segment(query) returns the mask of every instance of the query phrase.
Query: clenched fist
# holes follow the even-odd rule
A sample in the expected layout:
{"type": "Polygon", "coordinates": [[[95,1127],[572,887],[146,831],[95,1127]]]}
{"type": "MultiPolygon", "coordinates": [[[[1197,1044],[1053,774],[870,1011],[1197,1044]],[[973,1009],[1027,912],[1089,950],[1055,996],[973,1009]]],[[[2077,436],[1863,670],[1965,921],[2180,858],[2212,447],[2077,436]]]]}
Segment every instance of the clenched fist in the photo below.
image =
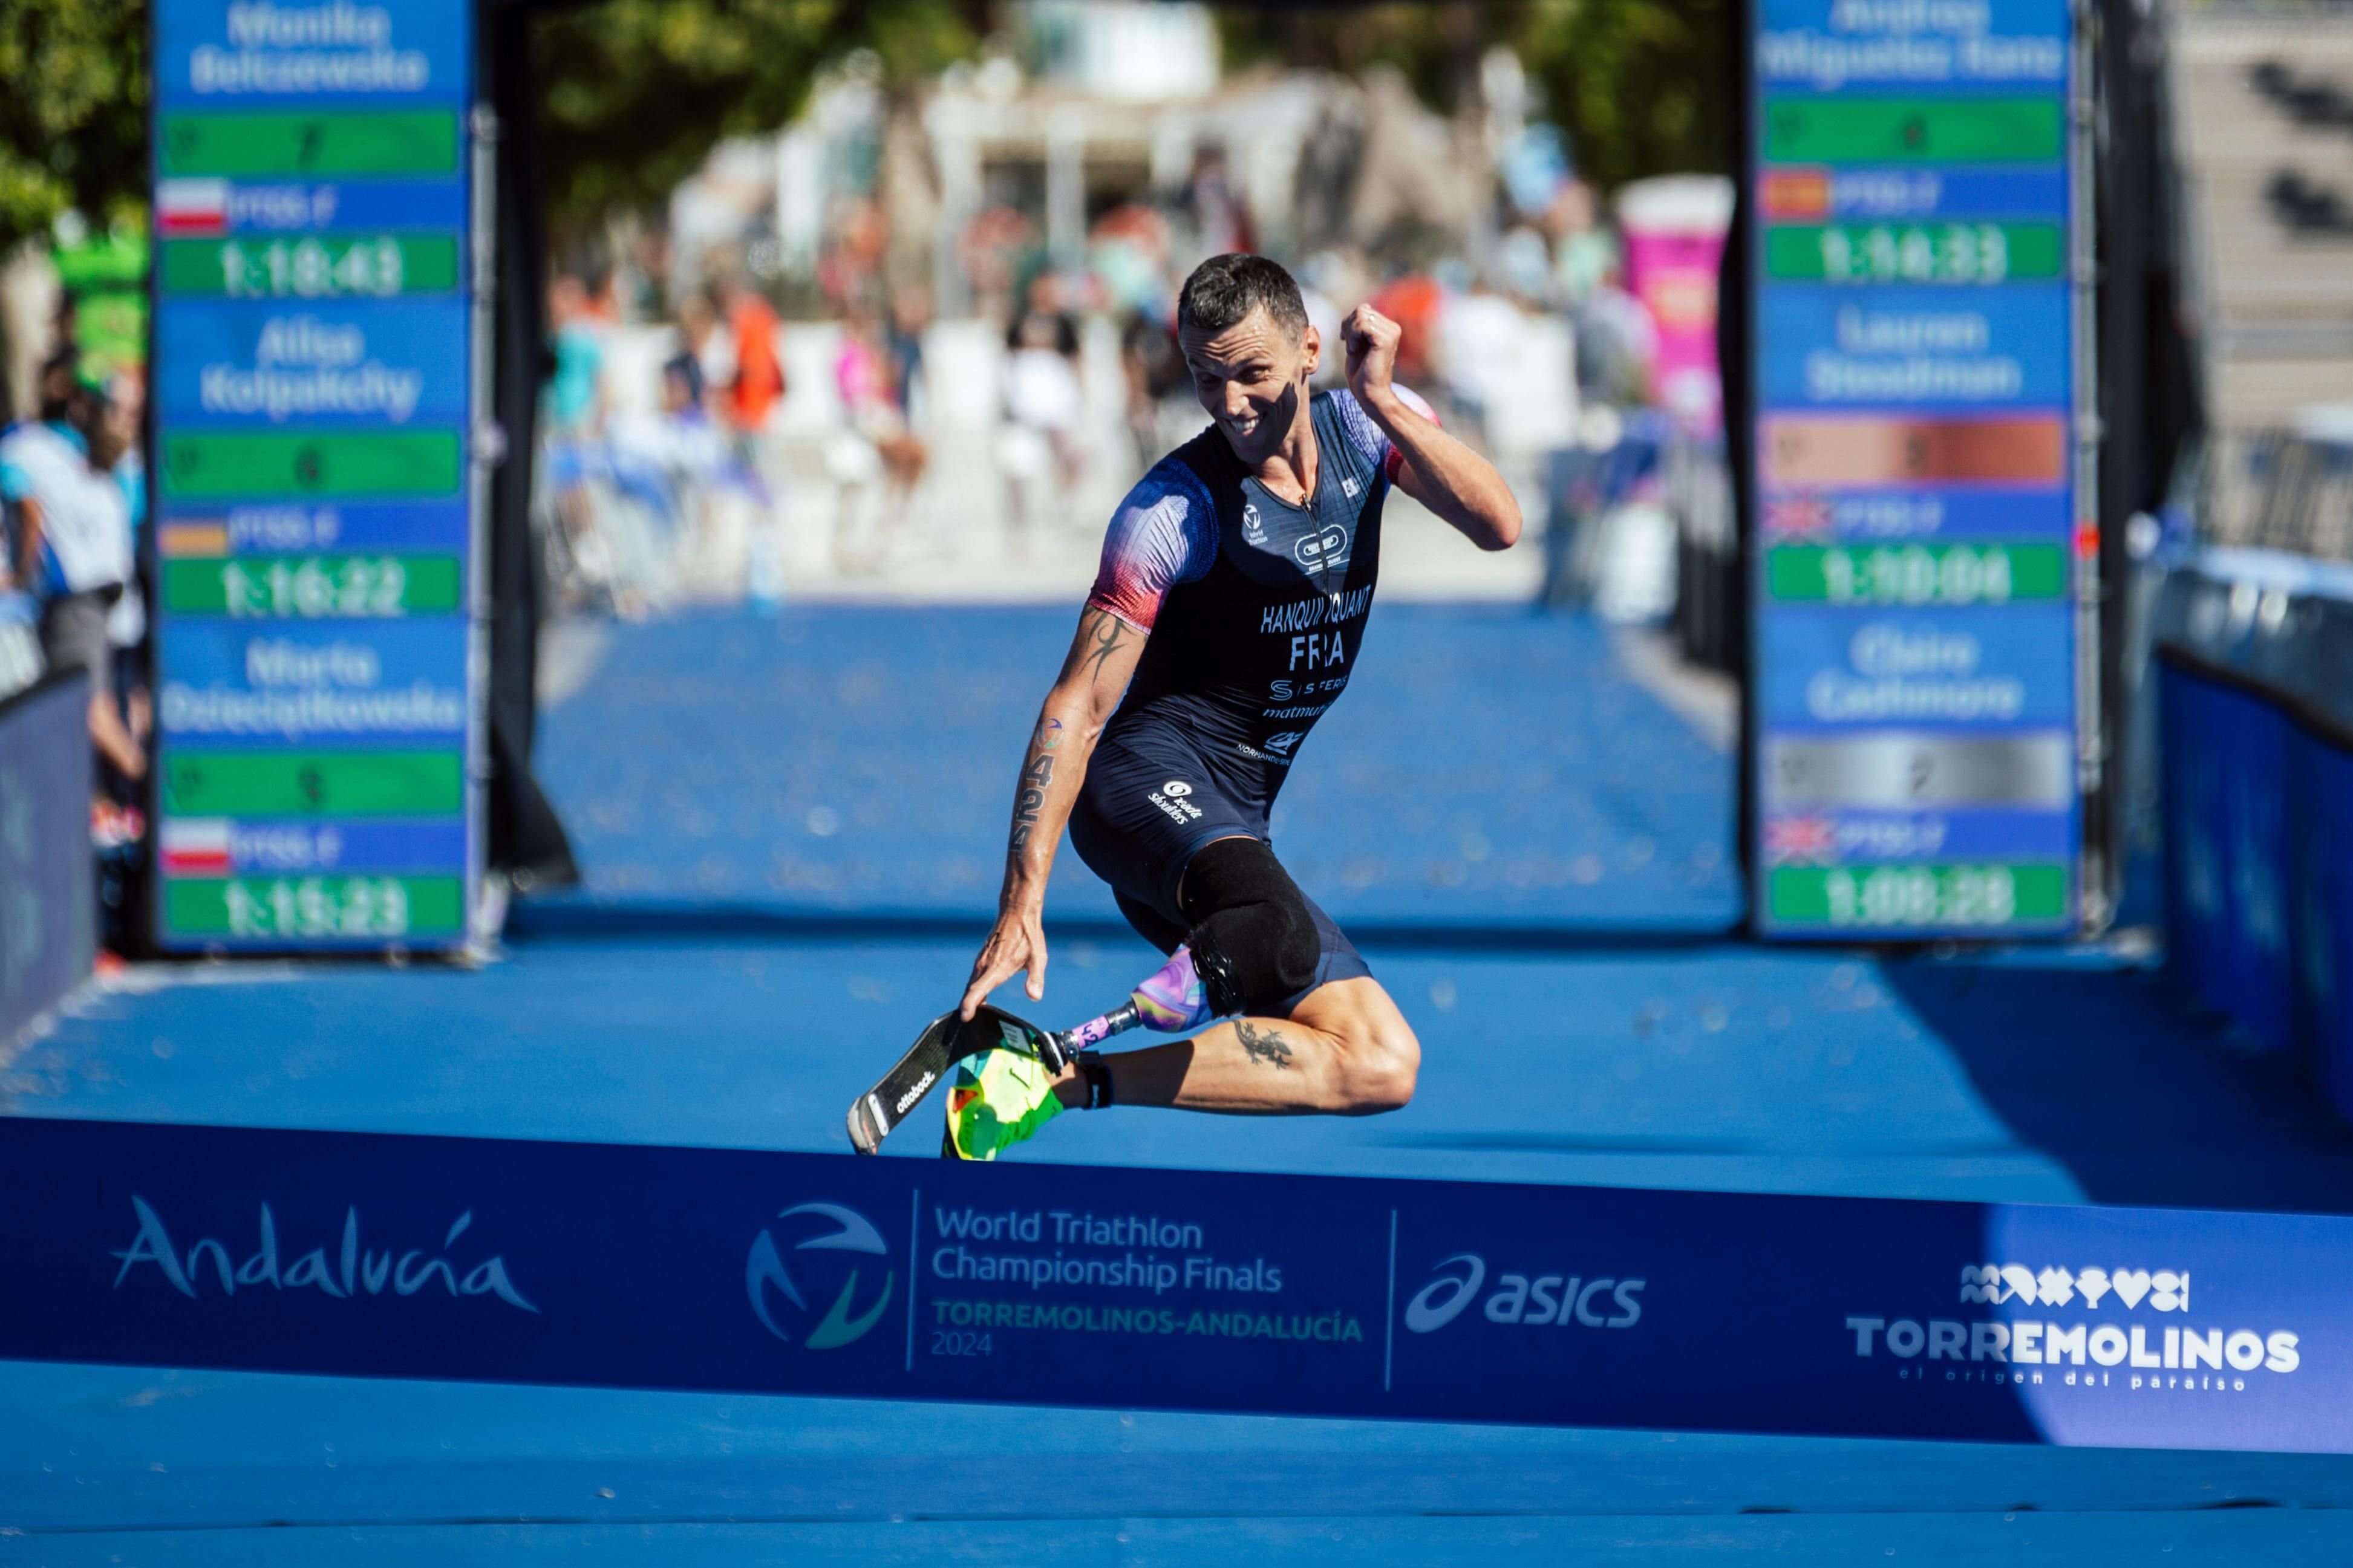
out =
{"type": "Polygon", "coordinates": [[[1402,326],[1366,304],[1360,304],[1349,313],[1341,326],[1348,385],[1360,403],[1370,404],[1387,396],[1391,390],[1391,379],[1402,336],[1402,326]]]}

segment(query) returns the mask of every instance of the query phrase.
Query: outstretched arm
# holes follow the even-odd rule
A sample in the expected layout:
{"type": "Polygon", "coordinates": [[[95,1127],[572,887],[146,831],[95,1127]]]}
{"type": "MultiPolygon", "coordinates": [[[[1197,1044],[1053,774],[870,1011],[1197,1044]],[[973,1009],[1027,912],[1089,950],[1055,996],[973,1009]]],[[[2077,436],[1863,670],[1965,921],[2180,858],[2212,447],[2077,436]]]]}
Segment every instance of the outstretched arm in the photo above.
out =
{"type": "Polygon", "coordinates": [[[1493,465],[1411,405],[1392,384],[1391,375],[1402,332],[1400,325],[1366,305],[1359,305],[1342,326],[1350,389],[1359,405],[1388,438],[1403,462],[1396,477],[1397,487],[1429,508],[1483,550],[1499,551],[1514,544],[1521,531],[1521,515],[1515,498],[1493,465]]]}
{"type": "Polygon", "coordinates": [[[40,506],[33,497],[27,495],[17,498],[21,521],[18,556],[16,579],[18,587],[31,589],[37,580],[44,527],[40,506]]]}
{"type": "Polygon", "coordinates": [[[1042,999],[1048,953],[1042,932],[1042,904],[1054,853],[1081,787],[1093,749],[1135,669],[1146,636],[1107,608],[1091,604],[1082,615],[1060,675],[1048,694],[1027,745],[1016,790],[997,920],[976,961],[959,1011],[968,1019],[992,989],[1017,973],[1028,972],[1027,992],[1032,1000],[1042,999]]]}

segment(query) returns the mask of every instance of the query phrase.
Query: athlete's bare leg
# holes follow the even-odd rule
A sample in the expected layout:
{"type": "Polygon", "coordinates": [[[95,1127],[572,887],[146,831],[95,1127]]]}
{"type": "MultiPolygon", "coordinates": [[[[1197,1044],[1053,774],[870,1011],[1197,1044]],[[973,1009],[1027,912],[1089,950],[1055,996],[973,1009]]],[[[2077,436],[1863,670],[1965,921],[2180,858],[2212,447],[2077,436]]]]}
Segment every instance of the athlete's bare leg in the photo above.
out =
{"type": "MultiPolygon", "coordinates": [[[[1308,994],[1287,1018],[1243,1017],[1226,1020],[1187,1040],[1133,1051],[1104,1054],[1115,1106],[1155,1106],[1235,1114],[1371,1114],[1402,1108],[1413,1094],[1420,1058],[1418,1039],[1389,995],[1375,980],[1360,977],[1329,982],[1308,994]]],[[[1054,1086],[1066,1107],[1084,1106],[1088,1086],[1073,1066],[1054,1086]]]]}

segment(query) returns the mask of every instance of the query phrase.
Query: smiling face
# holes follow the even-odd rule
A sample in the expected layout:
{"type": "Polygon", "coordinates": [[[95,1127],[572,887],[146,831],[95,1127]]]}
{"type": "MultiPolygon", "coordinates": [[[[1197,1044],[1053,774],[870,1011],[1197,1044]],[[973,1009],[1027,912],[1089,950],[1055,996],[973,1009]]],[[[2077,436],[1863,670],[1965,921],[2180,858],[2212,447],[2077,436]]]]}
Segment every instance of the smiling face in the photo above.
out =
{"type": "Polygon", "coordinates": [[[1179,330],[1179,341],[1197,397],[1241,461],[1253,466],[1279,449],[1307,398],[1307,384],[1320,359],[1320,340],[1313,324],[1289,332],[1261,306],[1222,331],[1211,333],[1187,324],[1179,330]]]}

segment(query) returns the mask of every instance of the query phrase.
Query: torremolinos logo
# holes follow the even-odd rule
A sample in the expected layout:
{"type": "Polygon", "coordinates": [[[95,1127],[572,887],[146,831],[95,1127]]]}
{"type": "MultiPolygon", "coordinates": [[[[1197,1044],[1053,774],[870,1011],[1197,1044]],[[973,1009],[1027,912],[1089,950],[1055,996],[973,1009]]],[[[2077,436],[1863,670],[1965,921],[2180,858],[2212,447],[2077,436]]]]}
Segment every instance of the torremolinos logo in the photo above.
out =
{"type": "MultiPolygon", "coordinates": [[[[821,1317],[799,1342],[811,1351],[835,1349],[860,1340],[878,1323],[888,1306],[895,1287],[895,1273],[885,1269],[880,1293],[868,1308],[853,1316],[861,1270],[854,1262],[856,1254],[887,1258],[890,1248],[876,1227],[859,1213],[835,1204],[806,1203],[779,1212],[778,1221],[801,1221],[788,1235],[829,1223],[832,1228],[820,1228],[791,1243],[788,1249],[803,1277],[829,1283],[841,1266],[828,1267],[830,1254],[853,1254],[837,1292],[821,1317]]],[[[753,1313],[772,1335],[789,1343],[795,1339],[772,1313],[768,1294],[771,1288],[805,1321],[815,1312],[770,1229],[763,1227],[752,1244],[746,1264],[746,1289],[753,1313]]]]}
{"type": "MultiPolygon", "coordinates": [[[[1560,1274],[1503,1272],[1483,1303],[1482,1313],[1492,1322],[1534,1327],[1576,1323],[1588,1328],[1629,1329],[1640,1321],[1642,1304],[1636,1299],[1648,1284],[1646,1279],[1560,1274]]],[[[1403,1317],[1409,1331],[1430,1334],[1451,1322],[1479,1296],[1487,1278],[1487,1264],[1479,1254],[1459,1253],[1439,1262],[1436,1275],[1407,1302],[1403,1317]]]]}
{"type": "Polygon", "coordinates": [[[1969,1263],[1959,1266],[1954,1316],[1846,1316],[1856,1357],[1914,1363],[1902,1375],[1926,1375],[1926,1364],[1944,1361],[1947,1382],[2042,1383],[2047,1375],[2070,1385],[2107,1386],[2114,1381],[2105,1369],[2117,1369],[2125,1387],[2244,1391],[2248,1373],[2294,1373],[2301,1365],[2300,1333],[2260,1322],[2197,1321],[2213,1303],[2202,1291],[2194,1309],[2191,1274],[2185,1268],[2083,1264],[1969,1263]],[[1962,1312],[1971,1308],[2011,1308],[2003,1313],[1962,1312]]]}

